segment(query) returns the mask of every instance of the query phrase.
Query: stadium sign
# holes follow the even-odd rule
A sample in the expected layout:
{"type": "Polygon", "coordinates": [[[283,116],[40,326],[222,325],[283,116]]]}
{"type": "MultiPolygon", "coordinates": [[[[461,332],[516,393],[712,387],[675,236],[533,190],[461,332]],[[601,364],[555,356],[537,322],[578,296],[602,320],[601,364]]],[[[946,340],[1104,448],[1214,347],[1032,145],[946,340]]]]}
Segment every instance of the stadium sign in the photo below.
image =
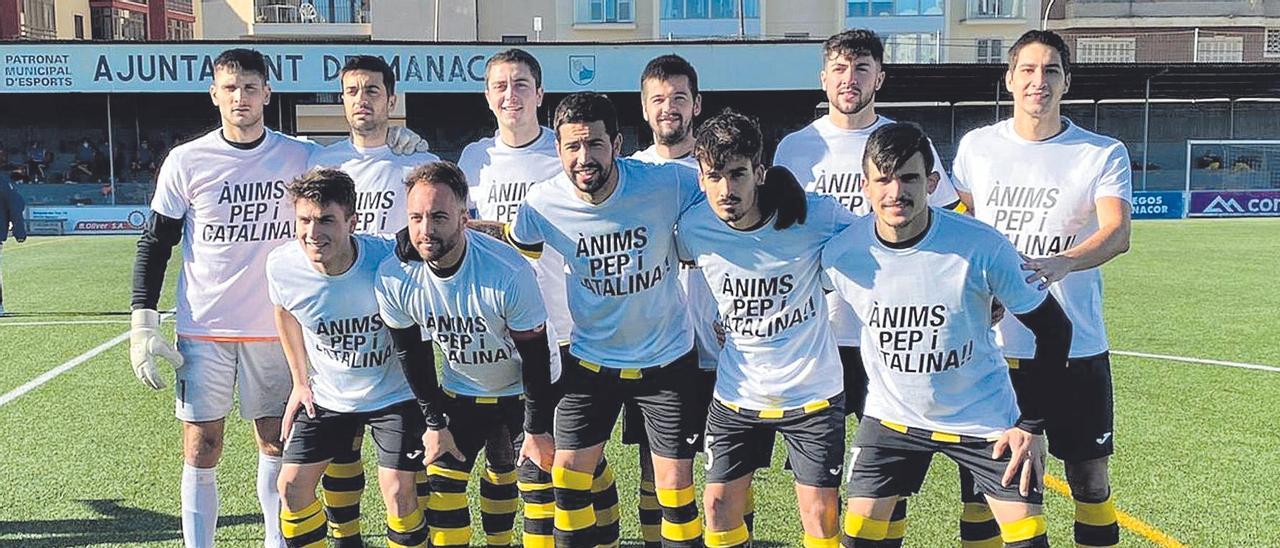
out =
{"type": "Polygon", "coordinates": [[[1139,191],[1133,193],[1132,219],[1179,219],[1185,217],[1185,194],[1181,191],[1139,191]]]}
{"type": "Polygon", "coordinates": [[[33,226],[49,227],[41,233],[77,234],[140,234],[146,222],[150,209],[145,206],[90,206],[86,207],[34,206],[27,208],[27,217],[33,226]]]}
{"type": "MultiPolygon", "coordinates": [[[[347,56],[359,54],[378,55],[387,61],[399,77],[397,88],[406,92],[483,92],[484,65],[489,56],[510,46],[500,44],[480,45],[474,44],[452,45],[410,43],[382,44],[203,43],[199,44],[89,44],[11,43],[0,45],[0,93],[103,92],[138,92],[143,93],[206,92],[213,79],[213,59],[223,50],[234,47],[253,47],[266,55],[270,84],[279,92],[333,92],[338,90],[338,73],[347,56]]],[[[726,44],[696,43],[679,45],[679,52],[699,68],[700,88],[730,91],[787,90],[817,86],[816,75],[820,68],[820,45],[816,43],[726,44]],[[750,78],[741,78],[743,67],[769,67],[750,78]]],[[[539,59],[547,92],[602,91],[636,91],[638,84],[636,77],[651,58],[674,51],[672,44],[561,44],[522,46],[539,59]]]]}
{"type": "Polygon", "coordinates": [[[1229,191],[1191,191],[1188,214],[1193,217],[1267,217],[1280,216],[1280,190],[1263,190],[1229,191]]]}

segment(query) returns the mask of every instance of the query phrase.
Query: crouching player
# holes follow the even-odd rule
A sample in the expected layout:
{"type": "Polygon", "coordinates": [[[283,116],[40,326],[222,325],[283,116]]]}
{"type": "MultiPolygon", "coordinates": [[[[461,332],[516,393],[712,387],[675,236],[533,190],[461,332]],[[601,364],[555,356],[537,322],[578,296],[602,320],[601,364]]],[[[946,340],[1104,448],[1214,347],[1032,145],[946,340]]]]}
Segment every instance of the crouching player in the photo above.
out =
{"type": "MultiPolygon", "coordinates": [[[[526,518],[554,515],[550,473],[554,452],[551,430],[555,401],[551,391],[553,368],[558,375],[559,359],[546,328],[547,316],[532,267],[517,250],[480,232],[467,230],[468,183],[460,169],[450,162],[433,162],[417,168],[407,179],[408,227],[397,235],[396,258],[386,259],[379,272],[377,300],[405,366],[405,372],[426,418],[427,430],[423,438],[430,491],[427,513],[431,546],[468,546],[472,537],[466,485],[481,448],[485,449],[489,479],[480,492],[488,546],[514,545],[512,528],[517,506],[517,474],[522,485],[544,484],[544,500],[525,506],[526,518]],[[437,381],[431,342],[436,344],[444,361],[442,383],[437,381]],[[489,522],[501,520],[501,528],[489,522]]],[[[525,546],[549,546],[552,531],[526,531],[525,546]]]]}
{"type": "Polygon", "coordinates": [[[698,128],[694,153],[700,165],[700,183],[707,201],[688,210],[679,220],[677,236],[682,259],[695,261],[702,269],[719,309],[725,333],[705,434],[706,486],[704,497],[707,525],[706,546],[747,546],[751,540],[743,517],[754,472],[761,465],[760,448],[772,447],[775,433],[782,434],[793,467],[805,547],[839,546],[838,498],[845,433],[841,363],[827,317],[819,260],[823,244],[854,220],[854,215],[832,198],[807,194],[786,168],[765,169],[761,162],[762,138],[758,125],[745,115],[729,112],[711,118],[698,128]]]}
{"type": "Polygon", "coordinates": [[[279,436],[285,443],[278,484],[282,499],[281,528],[287,547],[325,547],[326,519],[315,491],[326,468],[335,457],[350,453],[352,438],[358,439],[368,424],[378,450],[378,476],[387,510],[387,537],[389,547],[424,547],[427,533],[417,497],[415,473],[422,470],[420,437],[425,425],[400,366],[389,333],[380,316],[374,292],[378,267],[392,251],[392,243],[384,238],[354,233],[357,222],[355,184],[343,171],[316,168],[293,181],[287,189],[295,207],[298,241],[284,244],[270,253],[266,267],[270,298],[275,306],[275,320],[292,376],[293,385],[279,436]]]}
{"type": "Polygon", "coordinates": [[[834,288],[866,325],[860,344],[870,381],[864,420],[860,423],[851,448],[847,476],[848,503],[845,521],[844,546],[882,546],[896,500],[919,491],[934,453],[942,452],[975,477],[975,489],[984,495],[997,520],[1005,546],[1026,547],[1048,546],[1041,506],[1043,405],[1050,368],[1065,367],[1072,326],[1056,300],[1025,281],[1021,257],[1006,238],[980,221],[928,206],[928,194],[939,180],[927,139],[917,125],[893,123],[873,132],[864,151],[865,192],[875,214],[861,218],[828,243],[821,260],[834,288]],[[1036,337],[1036,363],[1042,365],[1017,399],[1002,354],[990,332],[991,299],[996,298],[1036,337]]]}

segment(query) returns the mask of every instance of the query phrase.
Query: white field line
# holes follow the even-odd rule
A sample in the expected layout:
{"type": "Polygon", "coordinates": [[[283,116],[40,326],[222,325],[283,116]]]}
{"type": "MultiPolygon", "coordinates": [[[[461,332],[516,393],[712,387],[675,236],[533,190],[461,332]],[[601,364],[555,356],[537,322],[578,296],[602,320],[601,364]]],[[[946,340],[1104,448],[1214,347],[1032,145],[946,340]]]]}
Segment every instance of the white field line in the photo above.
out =
{"type": "Polygon", "coordinates": [[[110,349],[129,338],[131,332],[127,331],[46,372],[0,397],[0,408],[5,405],[48,382],[60,375],[110,349]]]}
{"type": "Polygon", "coordinates": [[[0,327],[35,326],[83,325],[90,324],[129,324],[131,320],[125,319],[118,320],[62,320],[40,321],[26,321],[0,322],[0,327]]]}
{"type": "Polygon", "coordinates": [[[1280,372],[1280,367],[1266,365],[1198,358],[1127,351],[1112,350],[1111,353],[1118,355],[1151,359],[1171,361],[1207,365],[1213,365],[1246,369],[1274,372],[1280,372]]]}

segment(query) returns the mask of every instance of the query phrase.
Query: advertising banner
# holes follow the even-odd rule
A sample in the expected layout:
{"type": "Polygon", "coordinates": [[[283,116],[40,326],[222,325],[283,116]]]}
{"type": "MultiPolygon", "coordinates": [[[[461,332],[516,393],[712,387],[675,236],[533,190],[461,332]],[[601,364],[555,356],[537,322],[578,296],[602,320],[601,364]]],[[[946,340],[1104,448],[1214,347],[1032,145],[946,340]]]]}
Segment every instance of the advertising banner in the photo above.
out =
{"type": "Polygon", "coordinates": [[[27,208],[28,223],[34,228],[39,227],[38,232],[44,234],[54,233],[71,234],[140,234],[150,213],[149,207],[143,205],[130,206],[34,206],[27,208]]]}
{"type": "Polygon", "coordinates": [[[1133,196],[1132,219],[1179,219],[1185,217],[1185,194],[1181,191],[1134,191],[1133,196]]]}
{"type": "Polygon", "coordinates": [[[1253,190],[1237,191],[1224,190],[1220,191],[1194,191],[1190,193],[1188,215],[1192,217],[1265,217],[1280,216],[1280,190],[1253,190]]]}

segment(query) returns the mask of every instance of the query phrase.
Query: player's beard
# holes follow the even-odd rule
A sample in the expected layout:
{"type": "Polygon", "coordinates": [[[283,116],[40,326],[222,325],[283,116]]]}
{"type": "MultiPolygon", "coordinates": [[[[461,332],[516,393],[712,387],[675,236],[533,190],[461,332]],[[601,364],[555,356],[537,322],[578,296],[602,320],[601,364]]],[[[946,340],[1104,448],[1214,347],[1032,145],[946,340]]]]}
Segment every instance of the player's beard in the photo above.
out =
{"type": "Polygon", "coordinates": [[[591,163],[580,167],[596,167],[597,171],[596,176],[584,182],[579,182],[576,172],[571,178],[576,188],[581,192],[588,194],[593,194],[598,191],[604,186],[611,176],[616,164],[611,163],[608,167],[598,163],[591,163]]]}
{"type": "MultiPolygon", "coordinates": [[[[671,146],[676,145],[682,142],[688,137],[689,131],[688,125],[681,116],[679,124],[675,126],[670,130],[665,132],[660,129],[656,129],[655,134],[657,142],[664,146],[671,146]]],[[[661,124],[657,124],[657,128],[662,128],[661,124]]]]}
{"type": "Polygon", "coordinates": [[[908,225],[915,220],[919,213],[914,209],[915,201],[909,198],[899,198],[899,199],[889,203],[884,204],[883,207],[899,207],[902,212],[902,220],[895,222],[890,222],[886,221],[886,225],[896,229],[902,228],[908,225]]]}
{"type": "MultiPolygon", "coordinates": [[[[426,242],[433,245],[423,258],[429,262],[437,262],[453,250],[458,245],[458,237],[451,240],[446,240],[432,236],[428,238],[426,242]]],[[[424,250],[419,248],[420,255],[424,250]]]]}
{"type": "Polygon", "coordinates": [[[847,116],[857,114],[861,112],[874,102],[877,91],[873,89],[870,93],[863,93],[859,92],[858,97],[850,109],[846,110],[839,107],[837,102],[831,102],[832,107],[847,116]]]}

